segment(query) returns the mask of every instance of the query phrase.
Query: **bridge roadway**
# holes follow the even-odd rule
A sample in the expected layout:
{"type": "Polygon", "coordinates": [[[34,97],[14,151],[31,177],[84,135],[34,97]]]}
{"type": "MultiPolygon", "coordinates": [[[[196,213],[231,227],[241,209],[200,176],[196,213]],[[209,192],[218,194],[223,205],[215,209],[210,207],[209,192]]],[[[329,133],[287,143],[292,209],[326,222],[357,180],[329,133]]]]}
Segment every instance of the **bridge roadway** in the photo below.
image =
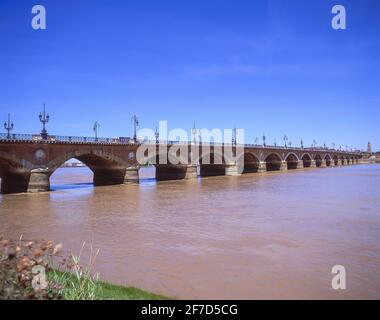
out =
{"type": "Polygon", "coordinates": [[[203,144],[181,143],[172,141],[156,143],[155,141],[147,142],[128,142],[122,139],[99,139],[80,137],[67,137],[49,136],[48,140],[41,140],[38,136],[26,135],[13,135],[9,137],[0,134],[0,163],[1,193],[41,192],[50,190],[50,176],[67,161],[74,158],[86,164],[93,172],[94,176],[93,180],[94,186],[139,183],[139,169],[141,165],[148,162],[154,164],[156,168],[156,177],[157,181],[166,180],[187,179],[198,178],[198,171],[201,177],[224,175],[238,175],[248,173],[259,173],[276,170],[294,170],[304,168],[322,168],[356,164],[361,163],[362,154],[358,152],[348,152],[339,150],[322,148],[305,148],[251,145],[237,146],[225,144],[203,144]],[[169,157],[169,163],[159,161],[161,158],[169,157]],[[150,157],[148,149],[155,155],[150,157]],[[226,151],[231,150],[231,155],[226,151]],[[170,160],[170,154],[174,159],[170,160]]]}

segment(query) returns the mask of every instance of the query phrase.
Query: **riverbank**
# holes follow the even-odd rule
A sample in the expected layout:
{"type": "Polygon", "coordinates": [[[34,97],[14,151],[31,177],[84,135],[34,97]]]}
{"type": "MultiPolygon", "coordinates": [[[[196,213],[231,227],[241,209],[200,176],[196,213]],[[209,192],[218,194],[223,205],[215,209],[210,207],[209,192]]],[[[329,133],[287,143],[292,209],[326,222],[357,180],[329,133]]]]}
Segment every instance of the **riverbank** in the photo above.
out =
{"type": "Polygon", "coordinates": [[[91,255],[88,265],[80,265],[80,256],[62,254],[62,244],[54,245],[52,241],[23,241],[21,236],[19,240],[5,240],[0,237],[0,300],[168,300],[168,298],[161,295],[155,294],[133,287],[126,287],[107,283],[101,280],[93,270],[93,265],[98,253],[91,255]]]}
{"type": "Polygon", "coordinates": [[[88,300],[89,298],[93,300],[170,300],[166,297],[158,294],[151,293],[134,287],[126,287],[112,284],[99,280],[87,279],[83,279],[78,280],[74,274],[65,273],[57,270],[52,270],[48,276],[49,280],[59,285],[61,289],[62,298],[66,300],[88,300]]]}

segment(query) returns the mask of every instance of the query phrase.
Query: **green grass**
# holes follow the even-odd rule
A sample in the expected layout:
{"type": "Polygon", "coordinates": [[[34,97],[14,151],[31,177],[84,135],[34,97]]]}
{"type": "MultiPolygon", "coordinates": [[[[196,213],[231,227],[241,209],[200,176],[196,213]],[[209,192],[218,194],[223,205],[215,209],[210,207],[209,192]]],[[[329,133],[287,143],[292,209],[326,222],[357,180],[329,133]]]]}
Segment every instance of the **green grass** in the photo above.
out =
{"type": "Polygon", "coordinates": [[[48,274],[49,280],[53,281],[62,287],[61,293],[65,299],[70,300],[166,300],[170,299],[164,296],[144,291],[140,289],[132,287],[126,287],[110,284],[97,279],[91,278],[85,275],[78,278],[75,274],[54,270],[48,274]]]}

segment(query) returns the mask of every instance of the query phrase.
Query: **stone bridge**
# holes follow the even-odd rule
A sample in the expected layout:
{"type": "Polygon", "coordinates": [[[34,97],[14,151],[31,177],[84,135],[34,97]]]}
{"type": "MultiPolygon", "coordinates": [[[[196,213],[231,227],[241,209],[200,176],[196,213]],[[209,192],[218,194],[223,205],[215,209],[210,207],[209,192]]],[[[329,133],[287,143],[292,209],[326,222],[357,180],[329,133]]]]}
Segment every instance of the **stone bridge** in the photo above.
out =
{"type": "MultiPolygon", "coordinates": [[[[95,186],[121,184],[138,183],[141,161],[137,161],[138,149],[143,143],[129,143],[116,139],[110,139],[99,141],[89,141],[85,139],[57,139],[41,140],[30,138],[17,139],[13,138],[0,138],[0,165],[1,193],[37,192],[48,191],[50,187],[50,175],[67,161],[74,158],[82,162],[92,170],[94,176],[93,181],[95,186]]],[[[199,176],[236,175],[255,172],[259,173],[276,170],[289,170],[305,168],[321,168],[355,164],[360,163],[361,154],[357,152],[346,152],[333,149],[317,148],[291,148],[268,146],[244,145],[236,157],[236,147],[229,145],[235,155],[234,159],[227,160],[223,153],[227,145],[205,144],[187,144],[175,142],[152,142],[146,146],[155,150],[155,159],[145,158],[145,162],[154,163],[156,170],[156,180],[192,179],[199,176]],[[179,146],[189,149],[185,160],[178,150],[175,152],[177,162],[163,163],[157,160],[162,156],[166,156],[170,149],[179,146]],[[197,155],[194,160],[194,149],[197,155]]]]}

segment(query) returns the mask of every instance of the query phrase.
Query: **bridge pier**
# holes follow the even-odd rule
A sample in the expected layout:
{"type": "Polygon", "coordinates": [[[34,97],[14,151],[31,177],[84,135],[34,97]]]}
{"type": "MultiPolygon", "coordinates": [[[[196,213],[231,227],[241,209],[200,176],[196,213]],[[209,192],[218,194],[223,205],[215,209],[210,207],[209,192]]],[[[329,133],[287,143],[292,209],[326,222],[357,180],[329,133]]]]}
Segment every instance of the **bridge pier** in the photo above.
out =
{"type": "Polygon", "coordinates": [[[331,158],[329,165],[329,167],[335,167],[335,161],[332,159],[331,158]]]}
{"type": "Polygon", "coordinates": [[[197,167],[194,165],[176,165],[167,164],[163,165],[156,165],[156,180],[158,181],[175,180],[190,179],[197,178],[197,167]]]}
{"type": "Polygon", "coordinates": [[[225,168],[225,175],[228,176],[240,176],[241,174],[241,172],[239,172],[239,168],[237,164],[231,163],[233,164],[227,164],[225,168]]]}
{"type": "Polygon", "coordinates": [[[288,169],[287,161],[281,161],[281,165],[279,170],[282,171],[287,171],[288,169]]]}
{"type": "Polygon", "coordinates": [[[310,164],[310,168],[316,168],[317,167],[316,164],[316,160],[311,160],[310,164]]]}
{"type": "Polygon", "coordinates": [[[321,162],[320,168],[326,168],[327,166],[326,160],[324,159],[322,159],[321,162]]]}
{"type": "Polygon", "coordinates": [[[258,173],[263,173],[267,171],[266,164],[266,162],[264,161],[260,161],[258,167],[258,173]]]}
{"type": "Polygon", "coordinates": [[[124,184],[138,184],[139,182],[139,167],[137,166],[135,167],[128,167],[126,170],[124,178],[124,184]]]}
{"type": "Polygon", "coordinates": [[[186,169],[186,174],[185,179],[196,179],[198,176],[197,169],[197,165],[188,165],[186,169]]]}
{"type": "Polygon", "coordinates": [[[303,169],[304,168],[304,164],[303,160],[299,160],[297,161],[297,165],[296,169],[303,169]]]}
{"type": "Polygon", "coordinates": [[[50,190],[50,172],[46,169],[42,168],[38,168],[31,171],[31,172],[28,185],[27,192],[35,193],[38,192],[45,192],[50,190]]]}

